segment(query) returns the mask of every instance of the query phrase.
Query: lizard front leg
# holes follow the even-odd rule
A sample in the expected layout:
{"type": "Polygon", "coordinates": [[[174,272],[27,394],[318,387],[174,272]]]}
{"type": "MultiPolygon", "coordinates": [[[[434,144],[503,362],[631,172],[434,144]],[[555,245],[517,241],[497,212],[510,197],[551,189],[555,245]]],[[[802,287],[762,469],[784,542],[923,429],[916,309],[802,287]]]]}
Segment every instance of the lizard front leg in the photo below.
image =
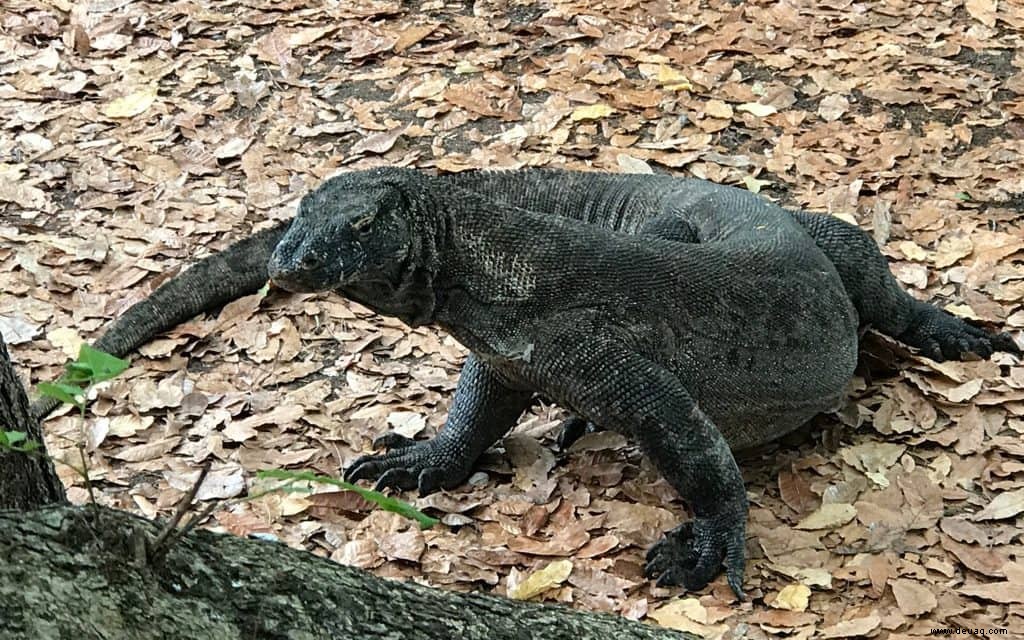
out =
{"type": "Polygon", "coordinates": [[[728,583],[738,598],[744,599],[742,588],[745,563],[745,528],[748,506],[738,467],[726,442],[710,419],[694,403],[686,419],[671,422],[652,419],[647,420],[637,435],[642,448],[669,482],[691,503],[695,516],[694,520],[686,522],[670,532],[650,549],[647,555],[646,578],[658,577],[657,584],[661,586],[681,584],[691,590],[702,588],[719,573],[724,563],[728,583]],[[694,480],[694,471],[708,473],[703,479],[694,480]],[[695,486],[701,489],[684,492],[684,488],[695,486]]]}
{"type": "Polygon", "coordinates": [[[529,391],[510,389],[492,368],[471,354],[462,369],[449,414],[444,426],[434,439],[418,441],[391,432],[374,441],[374,447],[386,447],[390,450],[383,454],[365,455],[354,461],[343,475],[349,483],[364,479],[376,480],[377,490],[388,487],[404,490],[417,488],[422,495],[460,485],[470,474],[477,459],[515,425],[516,421],[529,404],[533,394],[529,391]]]}
{"type": "Polygon", "coordinates": [[[582,327],[576,322],[558,322],[573,329],[561,332],[548,344],[535,346],[536,370],[530,372],[540,391],[558,400],[586,418],[635,438],[665,477],[692,507],[696,518],[672,531],[649,551],[646,572],[649,578],[657,576],[659,585],[683,584],[689,590],[701,589],[725,567],[729,585],[739,597],[743,598],[742,586],[745,564],[745,528],[748,506],[740,472],[723,435],[697,405],[675,374],[599,327],[582,327]]]}

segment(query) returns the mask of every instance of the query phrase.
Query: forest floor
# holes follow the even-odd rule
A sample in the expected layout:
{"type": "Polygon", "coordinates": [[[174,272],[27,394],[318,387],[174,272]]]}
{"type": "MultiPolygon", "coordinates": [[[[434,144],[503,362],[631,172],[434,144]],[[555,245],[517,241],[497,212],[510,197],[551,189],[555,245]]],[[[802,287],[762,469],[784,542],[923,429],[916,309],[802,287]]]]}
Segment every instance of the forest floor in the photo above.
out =
{"type": "MultiPolygon", "coordinates": [[[[54,379],[77,346],[187,263],[292,213],[300,195],[337,171],[392,164],[440,171],[537,166],[679,173],[751,189],[781,203],[852,219],[874,234],[907,289],[957,314],[1022,335],[1024,307],[1024,5],[1012,0],[822,1],[553,1],[403,2],[396,0],[175,2],[7,0],[0,12],[0,324],[20,370],[33,383],[54,379]]],[[[1024,365],[1005,353],[984,361],[938,364],[874,337],[852,384],[849,405],[791,438],[740,457],[750,499],[746,603],[736,604],[722,578],[698,594],[657,588],[642,576],[644,550],[684,516],[685,506],[638,452],[613,433],[589,436],[566,454],[552,444],[562,412],[539,403],[461,489],[409,501],[443,518],[444,525],[426,531],[343,493],[279,494],[222,504],[208,525],[240,535],[260,533],[384,576],[501,594],[554,561],[571,562],[569,577],[554,581],[541,598],[686,629],[710,638],[917,638],[944,627],[1024,634],[1024,365]]],[[[426,437],[442,424],[465,351],[448,336],[379,317],[336,296],[289,296],[274,290],[229,305],[147,344],[124,375],[100,389],[84,431],[69,412],[45,423],[51,453],[73,460],[84,437],[100,502],[152,516],[167,516],[207,460],[213,467],[201,499],[235,498],[260,491],[257,469],[309,469],[334,475],[387,429],[426,437]]],[[[60,466],[73,501],[87,500],[82,478],[60,466]]]]}

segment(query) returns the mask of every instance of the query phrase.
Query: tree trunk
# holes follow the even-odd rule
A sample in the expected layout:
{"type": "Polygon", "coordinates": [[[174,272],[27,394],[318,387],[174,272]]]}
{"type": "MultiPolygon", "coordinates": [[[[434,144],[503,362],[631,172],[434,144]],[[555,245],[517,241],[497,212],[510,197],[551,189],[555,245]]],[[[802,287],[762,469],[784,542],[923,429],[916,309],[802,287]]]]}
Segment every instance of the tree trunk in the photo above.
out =
{"type": "Polygon", "coordinates": [[[141,533],[153,537],[157,525],[124,512],[99,509],[100,522],[92,521],[97,512],[79,507],[57,506],[26,513],[0,512],[0,637],[10,640],[201,638],[207,640],[244,638],[253,640],[388,639],[536,640],[570,638],[574,640],[696,639],[690,635],[633,622],[614,615],[585,613],[558,606],[518,602],[492,596],[441,591],[416,584],[381,579],[359,569],[340,565],[282,545],[203,531],[194,532],[171,548],[164,562],[154,567],[133,559],[133,541],[141,533]]]}
{"type": "Polygon", "coordinates": [[[0,450],[0,509],[12,509],[27,510],[50,504],[62,502],[66,500],[63,486],[54,470],[52,462],[45,454],[45,448],[39,422],[31,418],[28,401],[24,390],[12,367],[5,343],[0,335],[0,431],[24,431],[29,441],[38,443],[39,448],[31,454],[0,450]]]}

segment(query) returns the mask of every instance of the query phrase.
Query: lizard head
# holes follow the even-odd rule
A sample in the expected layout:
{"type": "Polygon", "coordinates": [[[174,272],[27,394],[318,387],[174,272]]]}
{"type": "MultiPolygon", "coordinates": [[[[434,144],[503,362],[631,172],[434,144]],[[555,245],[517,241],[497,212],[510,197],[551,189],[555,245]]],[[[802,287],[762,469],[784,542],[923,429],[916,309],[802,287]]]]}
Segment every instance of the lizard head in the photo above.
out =
{"type": "Polygon", "coordinates": [[[411,231],[407,217],[408,207],[403,188],[403,175],[393,170],[375,170],[343,174],[330,179],[302,198],[295,219],[272,253],[268,266],[269,278],[277,285],[294,292],[328,291],[346,287],[383,287],[391,291],[398,286],[411,246],[411,231]]]}

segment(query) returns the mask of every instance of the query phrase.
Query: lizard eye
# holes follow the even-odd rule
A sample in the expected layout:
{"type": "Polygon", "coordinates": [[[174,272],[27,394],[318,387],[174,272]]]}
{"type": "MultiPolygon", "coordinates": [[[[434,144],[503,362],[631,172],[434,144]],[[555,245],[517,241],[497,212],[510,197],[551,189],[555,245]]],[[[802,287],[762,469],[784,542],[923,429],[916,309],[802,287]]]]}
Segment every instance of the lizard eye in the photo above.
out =
{"type": "Polygon", "coordinates": [[[352,221],[350,225],[353,231],[360,234],[366,233],[369,229],[375,216],[371,213],[371,214],[364,215],[352,221]]]}
{"type": "Polygon", "coordinates": [[[307,254],[301,259],[300,263],[301,267],[305,270],[313,270],[317,268],[321,265],[322,261],[316,256],[312,254],[307,254]]]}

